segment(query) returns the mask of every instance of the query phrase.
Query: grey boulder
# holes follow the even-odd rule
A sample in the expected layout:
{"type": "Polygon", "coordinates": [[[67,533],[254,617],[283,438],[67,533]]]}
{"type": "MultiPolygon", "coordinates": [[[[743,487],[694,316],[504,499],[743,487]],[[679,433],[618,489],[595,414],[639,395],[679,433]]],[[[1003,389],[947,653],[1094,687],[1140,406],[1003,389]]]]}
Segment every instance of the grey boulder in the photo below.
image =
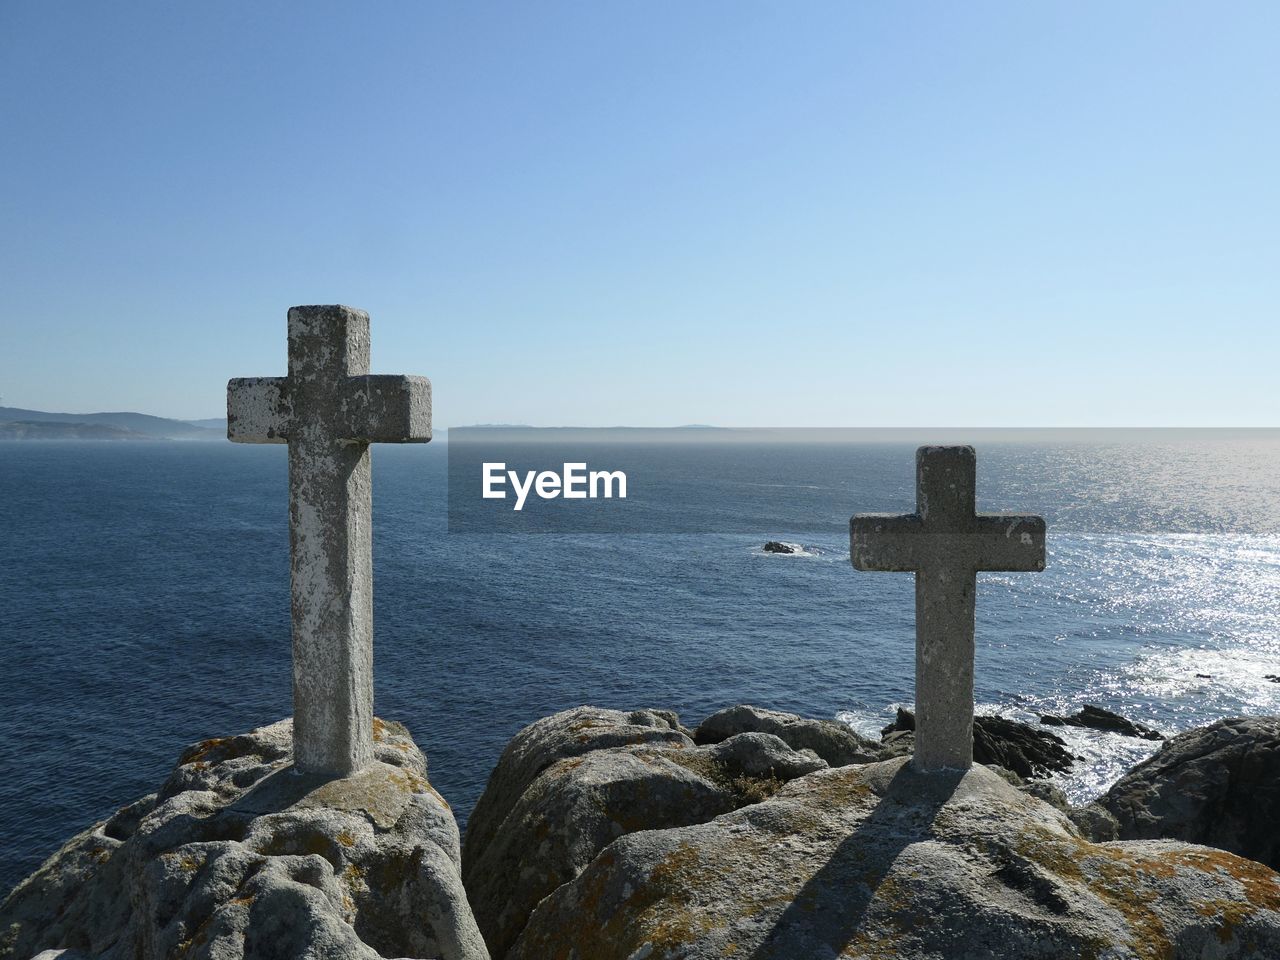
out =
{"type": "Polygon", "coordinates": [[[845,725],[835,721],[803,718],[798,715],[765,709],[749,705],[737,705],[717,712],[702,722],[693,736],[697,744],[716,744],[735,735],[748,732],[772,734],[796,750],[811,750],[829,765],[834,766],[871,762],[882,757],[879,745],[859,735],[845,725]]]}
{"type": "Polygon", "coordinates": [[[620,712],[578,708],[536,722],[516,736],[494,772],[481,804],[488,810],[507,809],[502,822],[493,829],[484,821],[468,828],[463,875],[476,918],[492,954],[500,958],[512,946],[538,902],[578,875],[604,848],[628,833],[700,823],[766,797],[788,781],[828,766],[811,751],[795,751],[770,734],[744,733],[714,745],[696,746],[686,737],[639,739],[634,721],[637,716],[670,717],[670,732],[680,729],[675,717],[659,711],[620,712]],[[507,764],[541,768],[512,804],[498,804],[491,794],[524,780],[519,772],[503,768],[507,764]]]}
{"type": "Polygon", "coordinates": [[[618,711],[584,705],[539,719],[519,731],[507,745],[489,778],[486,788],[468,820],[463,862],[464,879],[468,878],[469,864],[476,862],[478,850],[489,845],[496,832],[525,791],[541,773],[556,761],[606,747],[645,744],[693,745],[690,736],[681,726],[675,712],[659,710],[618,711]]]}
{"type": "Polygon", "coordinates": [[[539,903],[506,960],[543,960],[554,957],[600,960],[708,960],[725,957],[777,960],[893,957],[911,960],[1186,960],[1280,957],[1280,876],[1259,864],[1216,850],[1168,841],[1091,843],[1056,809],[1024,794],[981,765],[962,773],[916,774],[903,759],[818,771],[783,786],[770,798],[696,825],[626,834],[604,849],[583,872],[539,903]]]}
{"type": "Polygon", "coordinates": [[[1121,839],[1172,838],[1220,848],[1280,869],[1280,717],[1231,718],[1183,733],[1166,741],[1159,751],[1121,778],[1095,805],[1115,818],[1121,839]]]}
{"type": "Polygon", "coordinates": [[[462,890],[458,830],[449,807],[427,780],[425,759],[402,726],[375,720],[375,763],[348,778],[334,779],[298,775],[292,768],[292,723],[286,720],[244,735],[205,741],[188,749],[160,791],[135,803],[72,839],[11,893],[0,908],[0,957],[24,960],[45,951],[69,950],[54,956],[114,960],[301,958],[325,960],[412,956],[453,960],[486,960],[488,956],[462,890]]]}

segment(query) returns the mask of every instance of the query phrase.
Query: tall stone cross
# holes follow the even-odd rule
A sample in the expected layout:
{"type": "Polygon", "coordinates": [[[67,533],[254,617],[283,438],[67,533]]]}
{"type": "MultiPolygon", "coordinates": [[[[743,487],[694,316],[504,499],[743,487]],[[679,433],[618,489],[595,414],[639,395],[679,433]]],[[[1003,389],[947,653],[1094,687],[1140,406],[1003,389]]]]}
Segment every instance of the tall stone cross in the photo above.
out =
{"type": "Polygon", "coordinates": [[[371,762],[373,709],[371,489],[370,442],[428,442],[431,437],[431,386],[423,376],[369,375],[370,338],[368,313],[343,306],[299,306],[288,310],[288,377],[236,378],[227,383],[228,439],[239,443],[288,443],[295,767],[301,772],[344,777],[371,762]]]}
{"type": "Polygon", "coordinates": [[[917,511],[910,515],[858,514],[850,520],[852,565],[860,570],[914,572],[916,588],[916,726],[914,764],[917,770],[966,769],[973,763],[975,577],[978,571],[1043,571],[1045,564],[1045,522],[1038,516],[975,513],[976,455],[971,446],[926,446],[917,449],[917,511]]]}

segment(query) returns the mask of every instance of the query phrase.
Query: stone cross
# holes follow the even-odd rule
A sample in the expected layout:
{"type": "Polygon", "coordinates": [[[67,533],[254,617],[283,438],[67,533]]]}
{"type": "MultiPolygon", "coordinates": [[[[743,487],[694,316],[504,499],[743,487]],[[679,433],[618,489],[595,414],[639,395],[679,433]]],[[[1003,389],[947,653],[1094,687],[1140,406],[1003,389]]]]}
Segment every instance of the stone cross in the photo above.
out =
{"type": "Polygon", "coordinates": [[[915,572],[916,592],[916,731],[914,763],[916,770],[968,769],[973,760],[975,585],[978,571],[1042,571],[1045,564],[1045,522],[1038,516],[975,513],[976,451],[970,446],[926,446],[917,449],[917,512],[909,515],[858,514],[850,522],[852,565],[860,570],[915,572]]]}
{"type": "Polygon", "coordinates": [[[301,772],[345,777],[371,762],[373,754],[373,709],[371,489],[370,442],[428,442],[431,437],[431,386],[423,377],[369,374],[370,338],[368,313],[343,306],[295,306],[288,311],[288,377],[230,379],[227,396],[228,439],[239,443],[288,443],[295,767],[301,772]]]}

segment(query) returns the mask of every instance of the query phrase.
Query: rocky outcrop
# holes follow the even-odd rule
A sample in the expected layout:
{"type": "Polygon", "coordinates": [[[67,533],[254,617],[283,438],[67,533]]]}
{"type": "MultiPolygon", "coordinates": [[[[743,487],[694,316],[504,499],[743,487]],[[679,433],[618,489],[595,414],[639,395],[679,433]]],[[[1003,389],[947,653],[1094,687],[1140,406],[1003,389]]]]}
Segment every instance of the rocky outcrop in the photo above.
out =
{"type": "Polygon", "coordinates": [[[1042,724],[1054,726],[1070,726],[1102,730],[1125,736],[1136,737],[1151,740],[1164,740],[1164,735],[1150,726],[1128,719],[1118,714],[1087,703],[1083,708],[1070,716],[1042,715],[1039,720],[1042,724]]]}
{"type": "Polygon", "coordinates": [[[188,749],[160,791],[120,810],[116,815],[76,836],[9,895],[0,910],[0,957],[25,960],[42,951],[68,948],[73,956],[103,960],[294,958],[313,960],[376,960],[380,957],[440,957],[455,960],[484,960],[488,956],[461,887],[458,831],[450,809],[426,779],[426,761],[402,726],[375,720],[376,762],[352,777],[334,780],[297,775],[291,767],[292,724],[286,720],[241,736],[205,741],[188,749]]]}
{"type": "Polygon", "coordinates": [[[681,727],[675,712],[659,710],[641,710],[629,712],[584,706],[539,719],[517,733],[505,748],[487,783],[486,788],[468,820],[463,861],[464,881],[481,848],[489,847],[498,829],[534,780],[554,762],[609,747],[648,744],[692,745],[690,732],[681,727]]]}
{"type": "Polygon", "coordinates": [[[701,824],[626,834],[604,849],[580,874],[537,905],[507,960],[577,957],[595,960],[708,960],[730,956],[755,960],[846,957],[969,960],[1079,960],[1164,960],[1280,957],[1280,876],[1259,864],[1217,850],[1167,841],[1091,843],[1061,812],[1017,790],[984,766],[959,774],[916,774],[901,760],[815,771],[782,787],[771,797],[701,824]]]}
{"type": "Polygon", "coordinates": [[[790,544],[778,541],[769,541],[764,544],[763,548],[764,552],[770,553],[787,554],[793,554],[797,552],[797,548],[790,544]]]}
{"type": "MultiPolygon", "coordinates": [[[[996,716],[974,716],[974,761],[986,765],[1003,767],[1027,779],[1044,777],[1071,769],[1074,759],[1061,738],[1023,723],[996,716]]],[[[906,756],[914,751],[915,716],[912,712],[899,707],[895,721],[882,730],[882,744],[885,754],[891,757],[906,756]]]]}
{"type": "Polygon", "coordinates": [[[1116,818],[1120,838],[1170,838],[1214,846],[1280,869],[1280,729],[1280,717],[1259,717],[1225,720],[1172,737],[1158,752],[1122,777],[1096,804],[1116,818]]]}
{"type": "Polygon", "coordinates": [[[696,824],[767,797],[783,783],[828,766],[812,750],[794,750],[776,736],[760,732],[741,732],[713,745],[697,746],[682,732],[675,715],[662,711],[619,712],[582,707],[542,719],[520,732],[505,751],[480,803],[467,831],[463,874],[476,918],[494,957],[502,957],[522,930],[530,913],[543,898],[578,875],[604,848],[628,833],[696,824]]]}
{"type": "Polygon", "coordinates": [[[772,734],[796,750],[812,750],[830,766],[869,762],[883,758],[879,745],[860,736],[845,725],[834,721],[802,718],[797,715],[764,709],[748,705],[738,705],[717,712],[702,722],[693,737],[697,744],[715,744],[741,733],[752,732],[772,734]]]}

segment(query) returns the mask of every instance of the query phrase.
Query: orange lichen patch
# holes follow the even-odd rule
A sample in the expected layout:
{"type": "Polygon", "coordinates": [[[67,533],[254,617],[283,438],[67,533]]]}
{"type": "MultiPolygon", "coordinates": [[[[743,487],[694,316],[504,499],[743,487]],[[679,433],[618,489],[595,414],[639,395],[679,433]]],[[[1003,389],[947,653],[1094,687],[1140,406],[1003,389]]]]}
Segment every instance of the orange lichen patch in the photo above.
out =
{"type": "Polygon", "coordinates": [[[1280,875],[1264,865],[1223,851],[1207,849],[1174,852],[1165,855],[1165,859],[1199,870],[1224,874],[1237,882],[1244,888],[1245,898],[1253,907],[1280,912],[1280,875]]]}
{"type": "Polygon", "coordinates": [[[1222,851],[1210,850],[1167,851],[1150,855],[1111,844],[1094,844],[1084,840],[1053,835],[1046,831],[1025,831],[1015,849],[1055,874],[1089,891],[1122,916],[1136,938],[1128,946],[1142,960],[1164,960],[1174,955],[1175,946],[1154,906],[1164,894],[1161,881],[1170,881],[1189,870],[1215,874],[1238,885],[1244,897],[1213,898],[1191,906],[1203,917],[1219,920],[1218,937],[1224,943],[1230,942],[1237,927],[1259,909],[1280,912],[1280,878],[1267,867],[1222,851]]]}
{"type": "Polygon", "coordinates": [[[385,721],[375,716],[372,721],[373,738],[375,742],[381,742],[386,740],[391,734],[385,721]]]}
{"type": "Polygon", "coordinates": [[[366,869],[362,866],[354,863],[350,863],[344,868],[339,876],[340,880],[350,887],[367,887],[366,876],[366,869]]]}
{"type": "Polygon", "coordinates": [[[839,808],[860,807],[877,801],[879,798],[854,767],[837,768],[834,773],[804,779],[803,789],[806,800],[812,797],[812,805],[828,809],[839,808]]]}
{"type": "Polygon", "coordinates": [[[112,858],[115,848],[114,846],[95,845],[83,851],[82,855],[98,864],[105,864],[112,858]]]}
{"type": "Polygon", "coordinates": [[[200,742],[187,749],[179,758],[179,765],[202,761],[207,755],[229,743],[232,738],[228,737],[222,737],[208,739],[200,742]]]}
{"type": "Polygon", "coordinates": [[[395,768],[388,776],[389,781],[396,787],[410,794],[427,793],[438,799],[448,807],[444,799],[432,786],[427,779],[413,770],[402,768],[395,768]]]}
{"type": "Polygon", "coordinates": [[[1019,834],[1012,846],[1012,851],[1024,857],[1062,879],[1087,891],[1121,916],[1134,937],[1126,946],[1141,960],[1170,960],[1175,948],[1163,921],[1153,906],[1163,894],[1152,881],[1176,875],[1176,871],[1166,863],[1155,860],[1142,862],[1117,849],[1091,843],[1079,838],[1053,833],[1046,828],[1030,827],[1019,834]]]}

